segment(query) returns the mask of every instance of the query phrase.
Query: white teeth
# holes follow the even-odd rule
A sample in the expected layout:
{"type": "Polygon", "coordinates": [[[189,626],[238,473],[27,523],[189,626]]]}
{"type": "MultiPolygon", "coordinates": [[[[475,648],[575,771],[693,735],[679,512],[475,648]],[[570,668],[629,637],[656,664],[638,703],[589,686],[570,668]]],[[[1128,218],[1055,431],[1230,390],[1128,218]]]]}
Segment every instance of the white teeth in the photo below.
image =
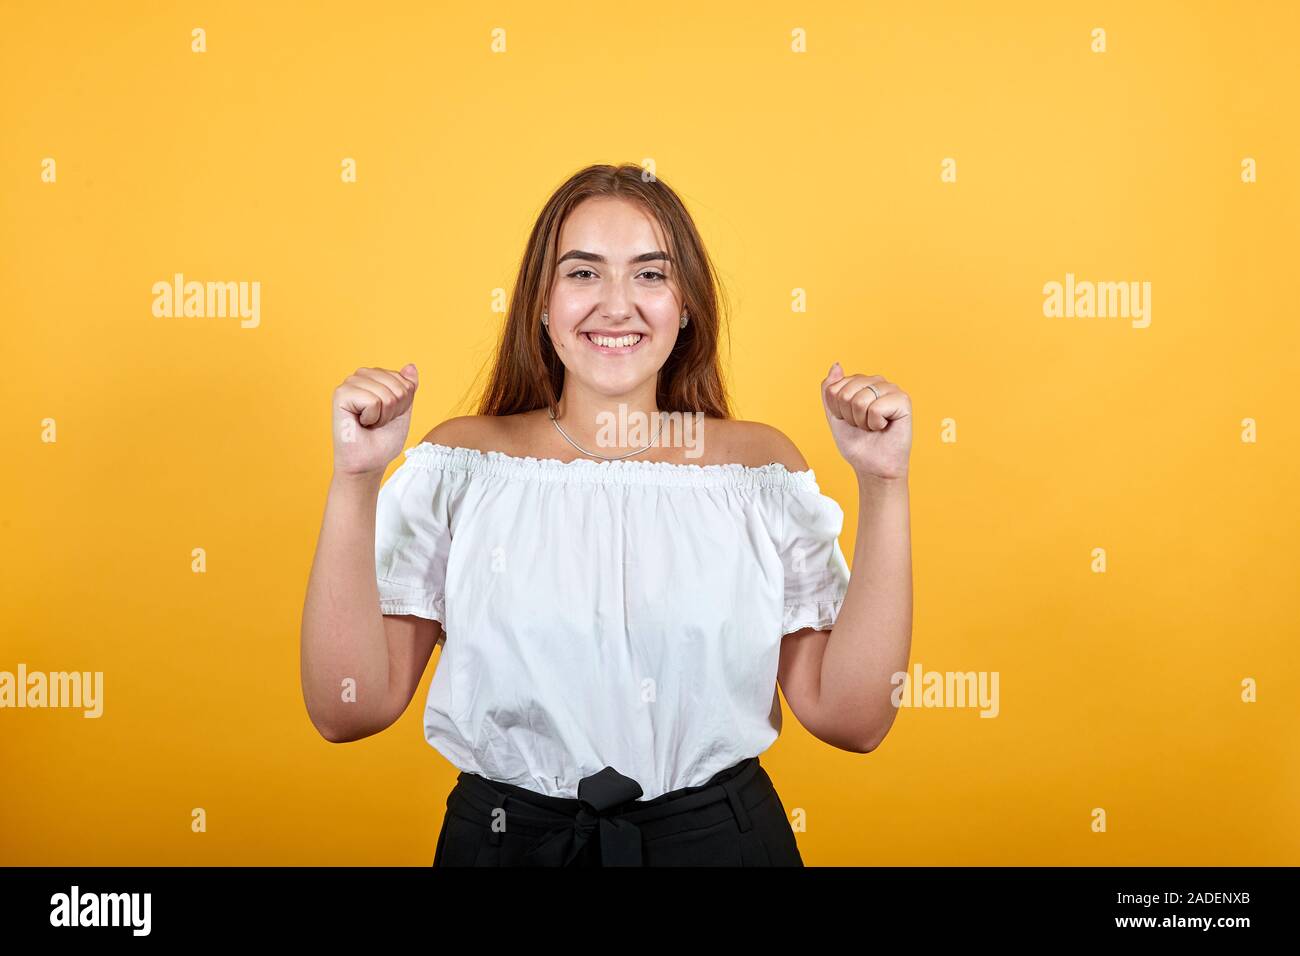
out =
{"type": "Polygon", "coordinates": [[[628,347],[637,343],[642,336],[639,334],[635,333],[616,338],[592,334],[587,335],[592,342],[600,346],[610,348],[617,348],[628,347]]]}

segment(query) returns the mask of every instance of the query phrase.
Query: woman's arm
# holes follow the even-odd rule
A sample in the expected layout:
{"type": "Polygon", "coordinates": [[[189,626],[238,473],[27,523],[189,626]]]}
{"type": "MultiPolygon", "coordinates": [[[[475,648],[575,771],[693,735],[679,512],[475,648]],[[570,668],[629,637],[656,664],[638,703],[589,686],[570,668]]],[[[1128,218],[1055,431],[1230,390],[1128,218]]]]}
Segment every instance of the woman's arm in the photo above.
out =
{"type": "Polygon", "coordinates": [[[832,630],[803,629],[782,638],[778,670],[778,683],[795,717],[812,735],[834,747],[860,753],[870,752],[884,739],[898,711],[891,704],[895,674],[906,670],[910,654],[912,619],[912,584],[908,493],[906,477],[890,483],[859,477],[859,512],[854,562],[845,599],[832,630]]]}
{"type": "Polygon", "coordinates": [[[442,631],[438,622],[411,616],[382,616],[375,574],[375,526],[376,504],[383,473],[357,477],[335,475],[330,484],[323,522],[309,579],[302,621],[301,675],[304,698],[311,721],[324,738],[334,743],[356,740],[378,733],[394,723],[408,707],[442,631]]]}
{"type": "Polygon", "coordinates": [[[859,518],[853,565],[846,597],[826,644],[819,672],[818,708],[821,720],[839,734],[859,741],[864,752],[876,748],[890,729],[897,713],[893,705],[894,674],[906,672],[910,651],[913,601],[908,480],[912,417],[911,398],[898,386],[879,375],[845,375],[837,361],[821,384],[823,404],[836,446],[857,475],[859,490],[859,518]]]}
{"type": "Polygon", "coordinates": [[[334,395],[335,464],[303,608],[301,638],[301,681],[305,704],[312,723],[327,740],[341,742],[363,738],[389,727],[408,706],[442,630],[436,622],[408,616],[381,615],[375,563],[377,500],[386,467],[401,451],[407,435],[416,380],[413,366],[410,377],[381,369],[360,369],[339,386],[334,395]]]}
{"type": "MultiPolygon", "coordinates": [[[[853,564],[844,601],[831,631],[805,629],[783,637],[777,680],[796,718],[816,737],[838,748],[866,753],[881,743],[898,713],[892,702],[896,674],[906,673],[910,655],[913,609],[908,472],[911,441],[911,397],[881,376],[844,375],[837,362],[822,384],[823,404],[838,448],[854,470],[858,480],[859,512],[853,564]]],[[[789,438],[772,428],[771,456],[792,471],[809,467],[789,438]]]]}
{"type": "Polygon", "coordinates": [[[913,607],[908,477],[888,479],[859,475],[859,512],[854,559],[844,604],[825,643],[818,671],[817,719],[838,738],[858,741],[861,752],[871,751],[884,739],[898,712],[892,703],[895,674],[906,672],[910,655],[913,607]]]}

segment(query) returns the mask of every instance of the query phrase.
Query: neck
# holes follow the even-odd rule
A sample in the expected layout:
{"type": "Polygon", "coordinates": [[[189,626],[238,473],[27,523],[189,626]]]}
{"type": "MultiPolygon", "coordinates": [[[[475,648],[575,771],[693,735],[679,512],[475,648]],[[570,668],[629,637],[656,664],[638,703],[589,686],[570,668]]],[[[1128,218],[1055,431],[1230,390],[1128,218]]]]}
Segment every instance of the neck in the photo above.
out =
{"type": "MultiPolygon", "coordinates": [[[[584,449],[601,456],[611,456],[641,448],[655,442],[660,430],[659,413],[655,392],[657,383],[653,379],[630,392],[613,396],[595,393],[578,386],[571,386],[567,378],[555,411],[556,420],[570,438],[584,449]]],[[[555,437],[563,443],[563,439],[557,432],[555,437]]]]}

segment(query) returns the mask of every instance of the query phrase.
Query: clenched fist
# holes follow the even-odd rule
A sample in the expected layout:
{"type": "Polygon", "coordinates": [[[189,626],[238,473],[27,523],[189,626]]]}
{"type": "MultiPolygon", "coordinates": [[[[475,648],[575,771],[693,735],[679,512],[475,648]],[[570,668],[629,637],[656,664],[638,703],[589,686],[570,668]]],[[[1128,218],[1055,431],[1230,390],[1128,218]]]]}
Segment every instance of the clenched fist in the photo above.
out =
{"type": "Polygon", "coordinates": [[[413,400],[418,384],[418,371],[412,363],[395,372],[379,368],[359,368],[335,389],[333,399],[334,471],[339,474],[353,475],[382,474],[389,463],[403,451],[409,430],[413,400]]]}
{"type": "Polygon", "coordinates": [[[838,449],[860,478],[898,479],[907,477],[912,439],[910,396],[898,386],[879,375],[846,375],[837,361],[831,368],[821,387],[824,409],[838,449]]]}

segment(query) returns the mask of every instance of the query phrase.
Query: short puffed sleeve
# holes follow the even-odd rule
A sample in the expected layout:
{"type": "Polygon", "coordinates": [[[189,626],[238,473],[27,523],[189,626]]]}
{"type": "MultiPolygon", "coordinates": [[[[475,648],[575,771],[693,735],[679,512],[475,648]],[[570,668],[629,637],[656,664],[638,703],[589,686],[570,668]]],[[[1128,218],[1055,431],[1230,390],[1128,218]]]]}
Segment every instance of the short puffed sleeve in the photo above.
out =
{"type": "Polygon", "coordinates": [[[380,489],[377,502],[375,546],[376,574],[381,613],[387,615],[413,615],[446,623],[445,584],[455,508],[462,494],[467,480],[465,471],[441,466],[435,456],[413,454],[414,449],[407,449],[406,458],[380,489]]]}
{"type": "Polygon", "coordinates": [[[803,479],[792,484],[782,495],[780,547],[785,580],[783,624],[783,635],[808,627],[824,630],[830,629],[836,620],[846,594],[849,578],[849,569],[838,540],[844,521],[844,512],[835,500],[820,492],[810,471],[794,476],[803,479]]]}

